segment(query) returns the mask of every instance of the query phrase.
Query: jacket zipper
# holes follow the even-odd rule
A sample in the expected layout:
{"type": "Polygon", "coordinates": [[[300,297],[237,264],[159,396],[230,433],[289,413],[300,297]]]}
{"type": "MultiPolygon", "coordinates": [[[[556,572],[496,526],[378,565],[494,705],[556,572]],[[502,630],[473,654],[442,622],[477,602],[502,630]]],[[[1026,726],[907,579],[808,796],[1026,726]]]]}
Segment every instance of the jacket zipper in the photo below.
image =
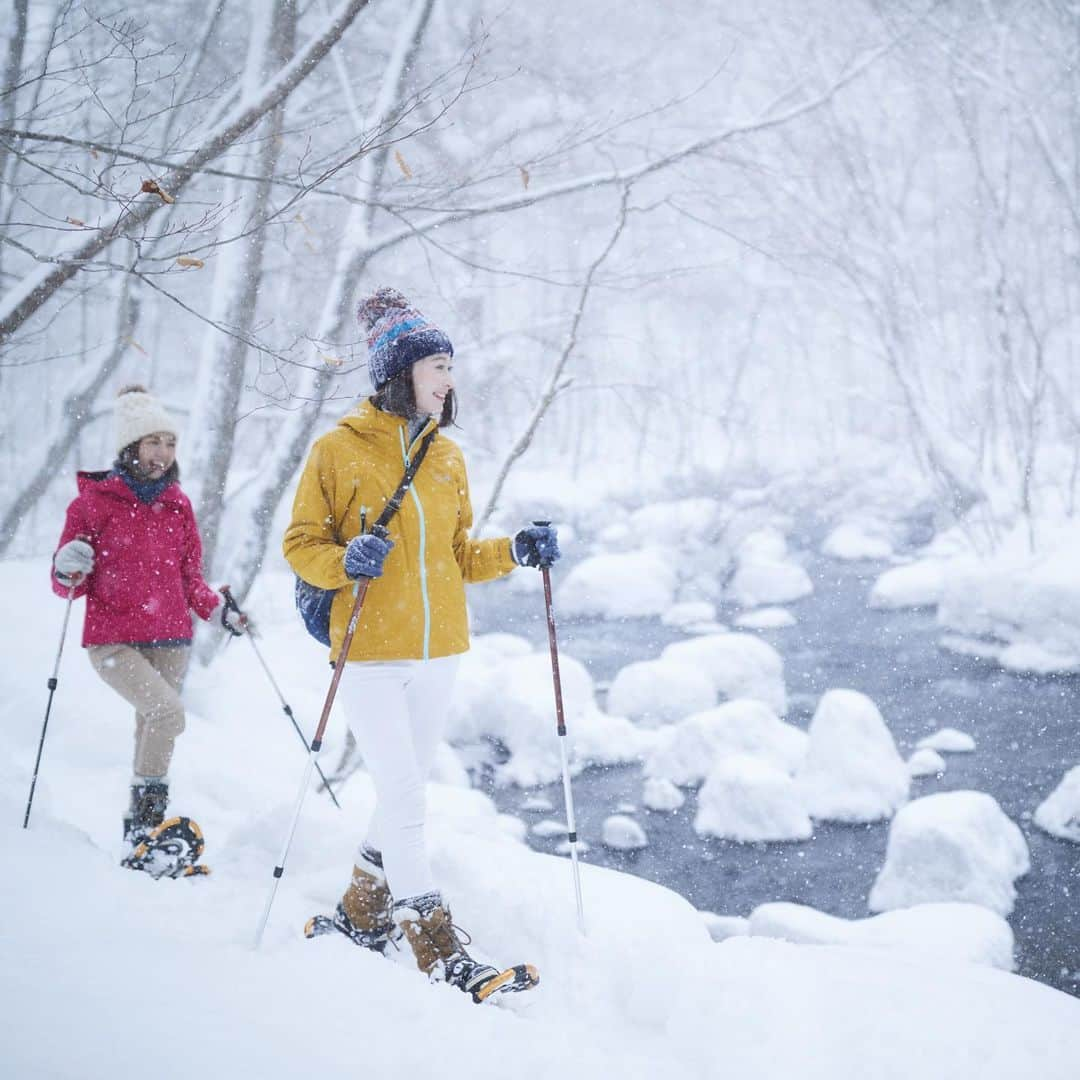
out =
{"type": "MultiPolygon", "coordinates": [[[[431,616],[427,582],[426,553],[426,523],[423,507],[415,488],[415,484],[409,484],[409,490],[418,511],[419,523],[420,558],[420,579],[424,616],[423,652],[422,659],[426,661],[430,658],[430,640],[431,616]]],[[[404,437],[404,428],[398,428],[404,465],[408,467],[410,452],[416,444],[415,438],[407,450],[404,437]]]]}

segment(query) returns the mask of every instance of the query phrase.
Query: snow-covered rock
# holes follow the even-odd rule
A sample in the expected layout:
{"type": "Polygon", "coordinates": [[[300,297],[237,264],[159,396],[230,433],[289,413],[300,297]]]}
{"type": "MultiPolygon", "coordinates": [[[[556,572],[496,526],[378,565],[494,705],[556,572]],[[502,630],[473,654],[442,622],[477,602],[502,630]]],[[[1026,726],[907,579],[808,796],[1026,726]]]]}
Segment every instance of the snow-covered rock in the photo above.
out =
{"type": "Polygon", "coordinates": [[[731,937],[748,935],[749,922],[746,918],[734,916],[724,916],[710,911],[701,911],[700,914],[713,941],[718,942],[723,941],[731,937]]]}
{"type": "Polygon", "coordinates": [[[718,837],[744,842],[807,840],[814,832],[801,793],[788,773],[761,759],[744,755],[732,755],[720,759],[709,773],[700,791],[694,828],[697,835],[718,837]]]}
{"type": "Polygon", "coordinates": [[[919,740],[916,745],[918,749],[927,749],[943,753],[964,753],[973,752],[976,748],[976,742],[971,735],[951,727],[944,727],[919,740]]]}
{"type": "Polygon", "coordinates": [[[913,778],[917,778],[936,775],[941,776],[946,770],[946,762],[936,750],[928,747],[918,749],[908,758],[907,765],[909,775],[913,778]]]}
{"type": "Polygon", "coordinates": [[[796,625],[796,618],[790,611],[781,607],[766,607],[744,612],[735,618],[735,625],[747,629],[770,629],[785,628],[796,625]]]}
{"type": "Polygon", "coordinates": [[[941,559],[928,558],[889,569],[879,576],[871,590],[868,604],[872,608],[889,610],[907,608],[933,607],[939,602],[945,585],[945,565],[941,559]]]}
{"type": "MultiPolygon", "coordinates": [[[[572,847],[569,838],[558,843],[554,850],[557,855],[566,856],[571,854],[572,847]]],[[[579,838],[576,842],[576,850],[579,855],[585,855],[590,849],[589,843],[579,838]]]]}
{"type": "Polygon", "coordinates": [[[785,534],[779,529],[771,525],[755,530],[744,536],[736,548],[735,556],[738,562],[765,561],[784,561],[788,554],[788,546],[785,534]]]}
{"type": "Polygon", "coordinates": [[[700,784],[722,757],[744,754],[758,758],[786,772],[794,772],[806,753],[807,735],[795,726],[781,721],[764,703],[751,699],[737,699],[693,715],[663,730],[645,757],[644,772],[647,777],[664,778],[680,786],[700,784]]]}
{"type": "Polygon", "coordinates": [[[533,824],[530,831],[534,836],[541,838],[550,838],[556,836],[560,836],[565,837],[568,833],[568,828],[566,823],[553,819],[544,819],[533,824]]]}
{"type": "Polygon", "coordinates": [[[644,549],[639,551],[606,553],[587,558],[573,567],[563,580],[557,591],[556,604],[559,612],[566,615],[612,618],[660,616],[673,606],[677,583],[677,574],[670,554],[657,549],[644,549]]]}
{"type": "Polygon", "coordinates": [[[932,960],[948,959],[988,965],[1007,971],[1014,970],[1014,937],[1007,920],[984,907],[968,903],[927,903],[858,920],[848,920],[829,915],[807,906],[791,903],[767,903],[754,909],[749,917],[747,930],[750,935],[777,938],[798,944],[863,946],[896,949],[932,960]]]}
{"type": "Polygon", "coordinates": [[[813,583],[804,568],[793,562],[760,558],[740,562],[728,586],[728,593],[740,607],[747,608],[790,603],[811,594],[813,590],[813,583]]]}
{"type": "Polygon", "coordinates": [[[694,543],[711,546],[718,531],[722,529],[724,516],[722,504],[716,499],[705,496],[667,500],[650,503],[628,515],[628,524],[632,532],[639,535],[656,531],[659,525],[672,535],[682,537],[690,546],[694,543]]]}
{"type": "Polygon", "coordinates": [[[524,811],[539,812],[549,812],[554,809],[553,804],[547,796],[535,794],[529,796],[520,803],[520,810],[524,811]]]}
{"type": "Polygon", "coordinates": [[[1080,670],[1080,571],[1075,554],[1080,546],[1080,522],[1073,516],[1038,522],[1039,538],[1037,553],[1031,553],[1026,523],[1021,522],[1002,538],[991,557],[976,557],[972,552],[953,560],[942,592],[938,613],[938,623],[955,634],[980,639],[997,646],[996,661],[1007,670],[1045,674],[1080,670]]]}
{"type": "Polygon", "coordinates": [[[1035,641],[1019,638],[999,650],[997,654],[997,661],[1003,669],[1017,673],[1042,675],[1074,673],[1080,671],[1080,651],[1072,652],[1064,651],[1057,642],[1047,645],[1035,641]]]}
{"type": "Polygon", "coordinates": [[[1080,843],[1080,764],[1066,772],[1060,783],[1048,797],[1038,806],[1034,814],[1034,822],[1046,832],[1054,836],[1080,843]]]}
{"type": "Polygon", "coordinates": [[[1014,881],[1030,869],[1028,846],[1019,828],[1006,816],[992,795],[974,791],[952,791],[914,800],[897,813],[890,826],[885,862],[870,893],[869,906],[872,911],[882,911],[925,903],[959,901],[980,904],[1006,917],[1011,911],[1016,897],[1014,881]]]}
{"type": "Polygon", "coordinates": [[[664,625],[679,627],[687,627],[704,624],[714,624],[716,620],[716,609],[714,604],[708,601],[698,600],[678,602],[662,614],[661,621],[664,625]]]}
{"type": "Polygon", "coordinates": [[[436,751],[435,761],[432,770],[431,779],[437,782],[452,786],[471,787],[467,770],[459,757],[452,747],[445,742],[441,742],[436,751]]]}
{"type": "Polygon", "coordinates": [[[525,822],[513,815],[507,814],[499,814],[497,818],[497,824],[501,832],[518,841],[524,842],[528,834],[528,828],[525,822]]]}
{"type": "Polygon", "coordinates": [[[830,531],[822,546],[822,552],[829,557],[846,561],[869,560],[883,560],[891,558],[893,554],[892,544],[882,533],[873,527],[854,523],[846,523],[837,526],[830,531]]]}
{"type": "MultiPolygon", "coordinates": [[[[451,705],[447,736],[451,742],[474,742],[485,735],[499,740],[510,752],[511,758],[497,769],[496,778],[501,783],[514,783],[527,787],[557,780],[561,774],[561,762],[556,731],[550,660],[548,653],[508,654],[501,640],[492,649],[484,637],[477,637],[471,650],[463,655],[451,705]]],[[[592,678],[582,664],[564,652],[560,656],[560,671],[567,728],[572,735],[572,767],[576,772],[588,764],[616,763],[638,759],[648,742],[629,720],[604,714],[597,706],[592,678]]]]}
{"type": "Polygon", "coordinates": [[[673,782],[665,778],[659,777],[650,777],[645,780],[643,787],[642,802],[645,807],[653,811],[670,812],[680,809],[685,804],[685,796],[673,782]]]}
{"type": "Polygon", "coordinates": [[[708,635],[671,644],[662,651],[661,658],[697,668],[711,678],[717,693],[726,699],[755,698],[763,702],[781,716],[787,711],[787,701],[782,658],[778,652],[755,635],[738,633],[708,635]]]}
{"type": "Polygon", "coordinates": [[[833,689],[823,695],[809,727],[809,746],[796,777],[804,795],[809,812],[813,818],[850,822],[869,822],[890,816],[908,797],[910,782],[908,770],[878,709],[870,698],[855,690],[833,689]]]}
{"type": "Polygon", "coordinates": [[[608,709],[616,715],[625,716],[637,722],[654,726],[673,722],[693,713],[707,708],[716,702],[717,693],[713,679],[698,667],[675,660],[661,658],[631,663],[619,670],[609,689],[606,703],[608,709]]]}
{"type": "Polygon", "coordinates": [[[624,814],[615,814],[606,818],[602,826],[602,840],[605,846],[616,850],[629,851],[640,850],[648,845],[648,841],[645,831],[640,824],[631,817],[624,814]]]}

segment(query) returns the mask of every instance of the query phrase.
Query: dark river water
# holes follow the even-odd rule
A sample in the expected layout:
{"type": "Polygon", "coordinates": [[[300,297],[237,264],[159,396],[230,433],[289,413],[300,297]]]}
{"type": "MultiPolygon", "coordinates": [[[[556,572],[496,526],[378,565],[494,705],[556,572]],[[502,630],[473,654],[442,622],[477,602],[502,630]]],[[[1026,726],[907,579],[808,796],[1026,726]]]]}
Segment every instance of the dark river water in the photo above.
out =
{"type": "MultiPolygon", "coordinates": [[[[1031,852],[1032,870],[1017,883],[1018,901],[1009,920],[1014,932],[1019,973],[1080,996],[1080,845],[1048,836],[1032,824],[1030,816],[1070,766],[1080,763],[1080,678],[1012,676],[979,659],[944,652],[937,644],[939,631],[932,611],[874,612],[865,601],[881,565],[841,563],[810,554],[805,559],[816,593],[788,607],[799,620],[795,627],[757,632],[783,655],[790,705],[787,720],[806,729],[819,696],[828,688],[853,688],[870,696],[878,706],[905,758],[919,739],[946,725],[970,733],[978,743],[974,754],[947,754],[944,777],[913,780],[911,798],[956,788],[989,792],[1023,831],[1031,852]]],[[[888,822],[862,826],[818,823],[812,840],[795,843],[744,844],[697,837],[692,827],[697,800],[691,791],[679,812],[652,812],[640,805],[643,779],[639,765],[589,769],[574,779],[573,790],[579,836],[591,846],[585,860],[652,879],[682,894],[699,909],[743,917],[764,901],[793,901],[845,918],[866,918],[868,893],[884,861],[888,822]],[[648,846],[636,853],[607,849],[600,840],[603,821],[628,802],[648,835],[648,846]]],[[[687,635],[654,619],[578,620],[558,617],[560,648],[584,664],[602,688],[628,662],[657,657],[664,646],[687,635]]],[[[475,632],[511,631],[547,649],[542,595],[517,593],[495,585],[470,590],[475,632]]],[[[536,789],[498,788],[482,783],[501,808],[531,824],[547,816],[565,820],[561,783],[536,789]],[[546,794],[555,812],[522,810],[527,797],[546,794]]],[[[552,852],[560,840],[528,836],[535,849],[552,852]]]]}

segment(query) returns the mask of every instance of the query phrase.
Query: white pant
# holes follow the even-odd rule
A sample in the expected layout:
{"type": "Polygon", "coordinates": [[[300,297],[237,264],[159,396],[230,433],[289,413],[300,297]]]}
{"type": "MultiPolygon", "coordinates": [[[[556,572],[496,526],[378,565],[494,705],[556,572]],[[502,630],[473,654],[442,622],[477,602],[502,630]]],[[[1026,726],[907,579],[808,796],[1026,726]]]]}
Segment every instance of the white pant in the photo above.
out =
{"type": "Polygon", "coordinates": [[[346,717],[375,786],[376,804],[363,844],[381,852],[388,884],[395,899],[413,898],[436,889],[427,854],[425,834],[426,785],[443,732],[459,658],[452,656],[423,661],[347,662],[339,688],[346,717]]]}

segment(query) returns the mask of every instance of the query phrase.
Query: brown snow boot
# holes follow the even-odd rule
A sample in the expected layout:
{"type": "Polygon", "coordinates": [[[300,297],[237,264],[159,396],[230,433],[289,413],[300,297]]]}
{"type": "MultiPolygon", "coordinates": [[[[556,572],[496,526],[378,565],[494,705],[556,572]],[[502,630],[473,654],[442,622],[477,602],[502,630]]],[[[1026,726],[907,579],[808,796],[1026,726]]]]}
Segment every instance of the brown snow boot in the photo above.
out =
{"type": "Polygon", "coordinates": [[[390,939],[400,936],[391,918],[392,898],[383,870],[380,852],[364,847],[353,870],[350,883],[332,917],[318,915],[309,920],[305,928],[305,935],[310,938],[334,930],[341,932],[356,944],[383,953],[390,939]]]}
{"type": "Polygon", "coordinates": [[[538,983],[539,977],[533,965],[523,964],[501,971],[490,965],[474,960],[465,949],[470,940],[467,935],[464,945],[439,892],[433,892],[396,902],[393,907],[393,922],[401,929],[412,950],[418,966],[433,981],[443,981],[470,995],[474,1002],[480,1003],[497,993],[514,992],[531,988],[538,983]]]}

